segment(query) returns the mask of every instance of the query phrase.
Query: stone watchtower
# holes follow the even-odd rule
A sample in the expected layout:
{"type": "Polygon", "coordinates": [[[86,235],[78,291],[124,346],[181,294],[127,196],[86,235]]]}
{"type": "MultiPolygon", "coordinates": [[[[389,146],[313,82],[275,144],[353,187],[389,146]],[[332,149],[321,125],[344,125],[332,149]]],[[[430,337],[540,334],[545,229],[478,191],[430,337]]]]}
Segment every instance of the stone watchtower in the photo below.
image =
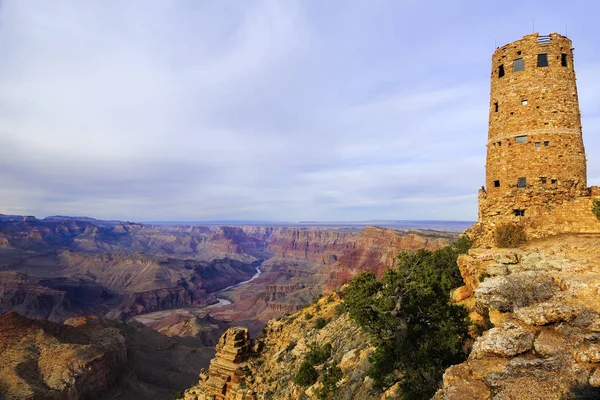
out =
{"type": "Polygon", "coordinates": [[[592,188],[587,188],[586,175],[586,157],[584,149],[573,58],[573,49],[571,40],[555,32],[545,37],[535,33],[496,49],[492,57],[491,87],[486,169],[486,187],[479,191],[479,224],[493,227],[498,222],[517,222],[524,225],[535,236],[542,236],[541,232],[549,230],[549,225],[560,225],[567,222],[569,212],[575,212],[582,218],[594,217],[591,211],[592,188]],[[573,208],[573,202],[585,202],[585,207],[573,208]]]}

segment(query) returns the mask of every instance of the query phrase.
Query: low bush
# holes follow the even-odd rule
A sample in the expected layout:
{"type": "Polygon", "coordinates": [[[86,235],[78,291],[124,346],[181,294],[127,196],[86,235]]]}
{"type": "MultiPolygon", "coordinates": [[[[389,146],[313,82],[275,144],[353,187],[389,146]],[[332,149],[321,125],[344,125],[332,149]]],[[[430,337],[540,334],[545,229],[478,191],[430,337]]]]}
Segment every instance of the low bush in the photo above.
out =
{"type": "Polygon", "coordinates": [[[306,312],[304,316],[305,320],[309,320],[312,319],[313,315],[309,312],[306,312]]]}
{"type": "Polygon", "coordinates": [[[297,373],[294,378],[294,381],[297,385],[305,387],[313,385],[318,379],[318,373],[312,364],[305,360],[302,363],[297,373]]]}
{"type": "Polygon", "coordinates": [[[315,344],[317,343],[313,343],[309,345],[309,351],[306,355],[304,360],[314,366],[321,364],[328,360],[331,356],[332,348],[332,344],[328,343],[321,345],[315,344]]]}
{"type": "Polygon", "coordinates": [[[315,323],[314,327],[317,329],[321,329],[327,325],[330,321],[329,320],[322,317],[318,317],[315,321],[315,323]]]}
{"type": "Polygon", "coordinates": [[[521,244],[526,242],[527,238],[523,226],[513,223],[509,223],[500,225],[495,229],[494,234],[494,240],[497,247],[502,248],[512,248],[517,247],[521,244]]]}
{"type": "Polygon", "coordinates": [[[500,285],[498,291],[501,296],[506,299],[506,306],[499,311],[511,312],[517,308],[531,305],[548,300],[557,292],[558,288],[556,284],[550,276],[546,275],[531,275],[520,274],[516,275],[509,275],[506,279],[504,283],[500,285]]]}
{"type": "Polygon", "coordinates": [[[339,388],[336,384],[343,378],[343,373],[340,367],[335,364],[332,364],[324,371],[322,381],[323,386],[316,392],[317,399],[322,400],[336,400],[338,397],[339,388]]]}
{"type": "Polygon", "coordinates": [[[297,343],[295,342],[291,342],[287,345],[286,350],[288,352],[292,351],[295,347],[297,343]]]}

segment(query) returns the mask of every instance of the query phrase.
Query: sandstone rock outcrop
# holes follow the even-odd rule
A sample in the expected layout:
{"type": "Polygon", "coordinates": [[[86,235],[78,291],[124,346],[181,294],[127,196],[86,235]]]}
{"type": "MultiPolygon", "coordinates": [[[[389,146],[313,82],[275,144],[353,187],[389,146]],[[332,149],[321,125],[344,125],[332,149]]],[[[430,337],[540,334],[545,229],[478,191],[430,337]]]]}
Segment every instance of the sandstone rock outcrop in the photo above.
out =
{"type": "Polygon", "coordinates": [[[242,327],[234,327],[227,330],[220,339],[216,347],[216,356],[211,362],[208,371],[202,370],[200,374],[200,382],[198,386],[186,391],[185,400],[233,399],[246,400],[253,400],[257,398],[253,390],[247,388],[246,378],[250,371],[247,361],[253,352],[253,342],[250,338],[247,329],[242,327]]]}
{"type": "Polygon", "coordinates": [[[600,253],[597,236],[578,235],[556,237],[535,241],[520,249],[474,249],[460,259],[459,265],[466,285],[462,292],[454,293],[455,300],[460,295],[462,303],[471,307],[473,319],[490,323],[496,326],[477,338],[467,362],[448,368],[444,376],[443,387],[436,395],[436,399],[460,400],[479,399],[521,399],[600,398],[600,383],[597,378],[600,359],[600,306],[597,296],[600,285],[600,276],[597,271],[597,261],[600,253]]]}

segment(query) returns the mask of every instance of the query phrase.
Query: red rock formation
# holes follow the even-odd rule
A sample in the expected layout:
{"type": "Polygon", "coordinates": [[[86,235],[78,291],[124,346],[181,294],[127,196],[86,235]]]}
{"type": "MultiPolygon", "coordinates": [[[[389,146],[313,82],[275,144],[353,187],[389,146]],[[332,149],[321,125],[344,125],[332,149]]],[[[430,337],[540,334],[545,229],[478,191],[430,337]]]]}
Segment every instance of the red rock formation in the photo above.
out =
{"type": "Polygon", "coordinates": [[[340,231],[329,228],[289,228],[283,227],[274,229],[268,239],[268,249],[273,253],[273,257],[277,259],[296,260],[315,262],[324,265],[335,262],[339,255],[352,248],[354,242],[358,236],[357,232],[340,231]]]}
{"type": "Polygon", "coordinates": [[[324,269],[326,276],[327,286],[330,290],[345,284],[354,276],[364,270],[372,271],[380,278],[386,268],[396,265],[396,258],[401,251],[412,251],[420,249],[435,250],[443,247],[449,243],[450,234],[441,238],[438,231],[435,235],[425,235],[419,231],[400,231],[369,226],[363,229],[359,237],[353,244],[352,249],[342,254],[336,263],[324,269]]]}

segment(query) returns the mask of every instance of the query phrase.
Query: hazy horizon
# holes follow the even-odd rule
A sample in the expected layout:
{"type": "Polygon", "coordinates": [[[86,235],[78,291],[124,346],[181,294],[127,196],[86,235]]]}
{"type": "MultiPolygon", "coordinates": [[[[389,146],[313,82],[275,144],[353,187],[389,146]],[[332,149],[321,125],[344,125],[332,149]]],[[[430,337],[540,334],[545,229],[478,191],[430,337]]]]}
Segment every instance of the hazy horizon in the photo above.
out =
{"type": "Polygon", "coordinates": [[[509,7],[478,1],[338,1],[265,0],[200,2],[194,1],[85,1],[0,0],[0,213],[24,215],[88,215],[98,219],[143,220],[269,220],[273,221],[448,220],[475,220],[477,216],[477,190],[484,184],[491,55],[496,48],[532,32],[569,34],[575,48],[575,62],[590,185],[600,185],[600,63],[595,26],[600,4],[587,2],[532,1],[509,7]]]}

